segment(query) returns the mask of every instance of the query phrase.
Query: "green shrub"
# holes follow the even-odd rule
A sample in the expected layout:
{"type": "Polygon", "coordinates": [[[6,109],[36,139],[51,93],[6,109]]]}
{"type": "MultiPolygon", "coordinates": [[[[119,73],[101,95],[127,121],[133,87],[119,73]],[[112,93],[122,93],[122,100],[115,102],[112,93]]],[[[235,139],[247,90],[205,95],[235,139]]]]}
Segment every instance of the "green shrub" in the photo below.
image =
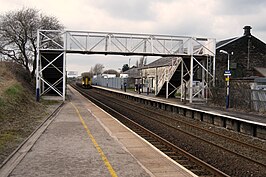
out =
{"type": "Polygon", "coordinates": [[[4,91],[6,92],[4,92],[7,97],[19,97],[23,92],[23,87],[19,84],[15,84],[9,87],[9,88],[4,91]]]}
{"type": "Polygon", "coordinates": [[[0,95],[0,107],[4,106],[5,104],[4,100],[0,95]]]}
{"type": "Polygon", "coordinates": [[[3,132],[5,133],[1,133],[0,136],[0,150],[2,150],[6,146],[8,142],[13,141],[15,140],[17,136],[15,135],[13,134],[15,133],[9,132],[3,132]]]}

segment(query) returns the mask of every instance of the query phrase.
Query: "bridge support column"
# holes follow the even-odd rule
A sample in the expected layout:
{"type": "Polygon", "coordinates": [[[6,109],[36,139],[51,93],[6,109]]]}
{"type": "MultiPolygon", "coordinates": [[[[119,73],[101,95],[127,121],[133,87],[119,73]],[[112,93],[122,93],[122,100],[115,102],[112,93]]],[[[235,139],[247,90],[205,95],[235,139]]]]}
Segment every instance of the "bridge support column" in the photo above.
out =
{"type": "Polygon", "coordinates": [[[184,89],[186,89],[186,83],[184,86],[184,77],[183,79],[184,75],[184,65],[183,67],[184,63],[183,59],[182,57],[181,66],[181,87],[180,91],[181,93],[180,98],[181,96],[180,101],[182,102],[184,98],[185,100],[184,89]]]}
{"type": "Polygon", "coordinates": [[[63,37],[64,37],[64,45],[63,60],[63,69],[62,67],[63,71],[63,92],[62,90],[63,94],[62,95],[63,101],[65,101],[66,91],[66,80],[67,76],[66,71],[66,58],[67,42],[67,33],[65,33],[63,37]]]}
{"type": "Polygon", "coordinates": [[[191,58],[190,61],[191,59],[190,63],[191,61],[190,66],[190,83],[189,86],[190,84],[189,89],[189,103],[192,103],[193,95],[193,57],[191,54],[191,58]]]}
{"type": "Polygon", "coordinates": [[[52,95],[56,95],[62,97],[63,101],[65,101],[66,77],[66,52],[67,44],[66,42],[67,38],[66,33],[62,33],[61,31],[53,30],[38,30],[37,43],[38,53],[37,60],[36,65],[37,63],[36,72],[36,100],[39,101],[41,96],[47,94],[52,95]],[[47,46],[53,49],[46,49],[47,46]]]}
{"type": "Polygon", "coordinates": [[[193,69],[194,65],[193,60],[194,62],[193,55],[193,39],[191,38],[189,43],[189,47],[190,61],[190,77],[189,92],[189,103],[192,103],[193,97],[193,69]]]}
{"type": "Polygon", "coordinates": [[[39,67],[40,63],[39,61],[40,59],[40,53],[39,49],[40,35],[39,36],[40,32],[38,29],[37,34],[37,49],[38,53],[37,54],[36,69],[36,101],[39,102],[40,100],[40,75],[39,77],[40,65],[39,67]]]}
{"type": "Polygon", "coordinates": [[[166,86],[166,99],[168,99],[169,93],[168,95],[169,89],[169,83],[168,74],[170,73],[166,73],[169,71],[165,70],[166,86]]]}

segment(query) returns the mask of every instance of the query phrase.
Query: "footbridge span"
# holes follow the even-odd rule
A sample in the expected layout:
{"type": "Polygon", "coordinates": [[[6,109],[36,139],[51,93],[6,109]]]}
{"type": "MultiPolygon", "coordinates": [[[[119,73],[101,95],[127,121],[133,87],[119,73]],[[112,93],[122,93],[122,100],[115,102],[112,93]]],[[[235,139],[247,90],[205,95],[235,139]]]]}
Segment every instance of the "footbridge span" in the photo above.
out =
{"type": "MultiPolygon", "coordinates": [[[[95,54],[131,56],[129,55],[168,57],[178,57],[182,59],[180,63],[181,72],[180,76],[181,84],[189,88],[189,99],[191,103],[194,97],[192,89],[193,89],[193,77],[195,68],[199,66],[202,70],[201,75],[201,80],[204,86],[202,87],[203,91],[211,84],[214,84],[215,68],[215,49],[216,41],[212,38],[203,38],[180,36],[145,34],[117,33],[109,32],[77,31],[38,30],[37,39],[38,54],[36,76],[36,99],[39,100],[42,95],[52,92],[60,96],[65,100],[66,80],[66,62],[67,54],[95,54]],[[184,79],[188,77],[189,75],[189,79],[184,79]]],[[[165,82],[169,81],[169,79],[165,77],[165,82]]]]}

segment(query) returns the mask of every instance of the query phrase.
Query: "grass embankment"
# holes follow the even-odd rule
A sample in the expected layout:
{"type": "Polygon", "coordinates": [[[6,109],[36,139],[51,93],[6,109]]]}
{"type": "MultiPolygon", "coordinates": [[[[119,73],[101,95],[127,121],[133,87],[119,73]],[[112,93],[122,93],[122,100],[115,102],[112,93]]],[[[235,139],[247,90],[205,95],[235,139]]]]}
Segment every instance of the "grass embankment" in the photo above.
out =
{"type": "Polygon", "coordinates": [[[0,62],[0,165],[8,155],[16,149],[16,148],[24,139],[30,135],[33,130],[37,127],[46,115],[45,111],[45,105],[35,102],[34,91],[32,86],[25,80],[27,72],[20,67],[14,64],[0,62]]]}

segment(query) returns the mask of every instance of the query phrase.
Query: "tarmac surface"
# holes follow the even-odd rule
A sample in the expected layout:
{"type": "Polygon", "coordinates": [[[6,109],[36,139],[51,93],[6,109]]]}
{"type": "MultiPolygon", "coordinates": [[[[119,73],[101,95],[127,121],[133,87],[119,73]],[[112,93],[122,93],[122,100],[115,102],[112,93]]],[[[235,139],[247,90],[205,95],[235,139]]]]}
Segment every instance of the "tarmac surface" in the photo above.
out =
{"type": "Polygon", "coordinates": [[[166,177],[196,176],[183,167],[170,159],[160,152],[155,148],[123,125],[111,116],[83,97],[73,89],[69,87],[68,94],[68,99],[58,114],[36,132],[34,136],[28,140],[0,171],[0,176],[6,176],[17,177],[24,176],[31,177],[42,176],[46,177],[61,176],[67,177],[80,176],[100,177],[115,176],[127,177],[136,176],[144,177],[151,176],[166,177]]]}

